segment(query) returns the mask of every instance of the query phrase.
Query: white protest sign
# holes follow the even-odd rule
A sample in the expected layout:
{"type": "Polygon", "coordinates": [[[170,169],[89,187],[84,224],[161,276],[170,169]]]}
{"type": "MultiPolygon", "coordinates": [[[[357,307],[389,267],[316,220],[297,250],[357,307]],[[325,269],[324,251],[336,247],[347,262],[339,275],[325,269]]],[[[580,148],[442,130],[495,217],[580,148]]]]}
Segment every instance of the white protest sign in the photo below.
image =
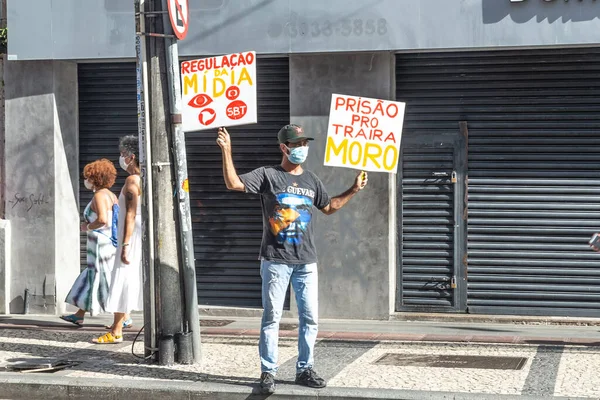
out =
{"type": "Polygon", "coordinates": [[[329,120],[324,165],[328,166],[343,167],[375,172],[396,173],[400,156],[400,147],[405,108],[405,103],[367,98],[333,94],[332,99],[329,120]]]}
{"type": "Polygon", "coordinates": [[[182,97],[183,102],[182,127],[185,132],[197,131],[224,126],[226,127],[253,123],[257,123],[256,76],[256,52],[245,52],[216,57],[187,61],[183,61],[181,65],[182,97]]]}

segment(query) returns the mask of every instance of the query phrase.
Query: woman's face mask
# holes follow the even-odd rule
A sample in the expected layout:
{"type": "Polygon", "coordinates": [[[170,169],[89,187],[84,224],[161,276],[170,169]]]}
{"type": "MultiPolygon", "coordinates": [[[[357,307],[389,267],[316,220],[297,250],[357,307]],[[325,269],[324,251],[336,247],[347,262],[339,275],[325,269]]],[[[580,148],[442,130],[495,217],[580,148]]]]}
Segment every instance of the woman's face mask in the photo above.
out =
{"type": "Polygon", "coordinates": [[[84,186],[89,190],[93,190],[93,184],[86,178],[84,181],[84,186]]]}
{"type": "Polygon", "coordinates": [[[131,163],[132,162],[128,163],[127,164],[126,159],[125,157],[121,155],[119,159],[119,164],[122,169],[126,171],[131,163]]]}

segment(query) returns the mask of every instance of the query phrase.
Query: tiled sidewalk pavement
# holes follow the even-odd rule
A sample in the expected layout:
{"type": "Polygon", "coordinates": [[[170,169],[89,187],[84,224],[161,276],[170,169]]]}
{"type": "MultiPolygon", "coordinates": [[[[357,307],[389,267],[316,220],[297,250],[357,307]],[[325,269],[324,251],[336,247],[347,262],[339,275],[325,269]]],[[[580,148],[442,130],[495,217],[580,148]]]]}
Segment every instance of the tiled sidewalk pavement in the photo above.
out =
{"type": "MultiPolygon", "coordinates": [[[[588,346],[491,344],[373,341],[356,341],[321,339],[316,348],[316,368],[329,382],[329,387],[411,390],[459,393],[579,397],[586,398],[600,398],[600,378],[597,373],[600,366],[600,347],[588,346]],[[431,355],[480,355],[525,357],[527,361],[521,370],[441,368],[381,365],[374,362],[387,353],[431,355]]],[[[67,378],[108,378],[116,380],[168,380],[172,382],[208,382],[240,385],[250,392],[258,377],[257,338],[250,337],[203,336],[203,361],[201,365],[165,367],[145,364],[131,355],[131,342],[115,345],[95,345],[89,342],[95,332],[5,329],[0,329],[0,363],[32,358],[49,357],[80,362],[78,366],[51,374],[67,378]]],[[[280,341],[280,372],[277,376],[281,386],[293,383],[295,358],[297,353],[295,339],[283,337],[280,341]]],[[[136,343],[136,353],[142,353],[142,343],[136,343]]],[[[133,339],[130,332],[126,339],[133,339]]]]}

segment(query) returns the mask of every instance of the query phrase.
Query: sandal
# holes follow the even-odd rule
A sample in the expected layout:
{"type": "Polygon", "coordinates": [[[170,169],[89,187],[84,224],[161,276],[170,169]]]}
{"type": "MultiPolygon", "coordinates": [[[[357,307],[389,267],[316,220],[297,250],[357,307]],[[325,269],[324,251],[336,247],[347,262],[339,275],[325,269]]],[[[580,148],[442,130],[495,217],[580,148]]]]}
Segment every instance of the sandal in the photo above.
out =
{"type": "Polygon", "coordinates": [[[67,322],[73,323],[74,324],[78,326],[82,326],[84,319],[85,318],[80,318],[75,315],[76,314],[73,314],[69,315],[64,315],[60,316],[61,319],[67,322]]]}
{"type": "MultiPolygon", "coordinates": [[[[122,325],[123,329],[125,329],[132,328],[133,324],[133,322],[131,318],[124,320],[122,325]]],[[[108,329],[112,329],[113,326],[111,325],[105,325],[105,328],[108,329]]]]}
{"type": "Polygon", "coordinates": [[[92,340],[93,343],[102,344],[114,344],[123,342],[123,337],[121,336],[115,336],[110,332],[109,332],[104,335],[99,337],[92,340]]]}

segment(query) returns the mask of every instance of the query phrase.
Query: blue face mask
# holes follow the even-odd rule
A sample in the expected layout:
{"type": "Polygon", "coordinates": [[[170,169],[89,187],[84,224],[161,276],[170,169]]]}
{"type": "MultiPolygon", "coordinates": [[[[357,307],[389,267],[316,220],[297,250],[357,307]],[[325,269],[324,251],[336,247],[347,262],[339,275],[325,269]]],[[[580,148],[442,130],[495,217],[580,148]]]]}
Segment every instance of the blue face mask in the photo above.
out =
{"type": "Polygon", "coordinates": [[[291,148],[287,147],[290,152],[287,156],[289,161],[294,164],[299,165],[305,162],[308,154],[308,151],[309,147],[307,146],[303,146],[299,147],[291,148]]]}

